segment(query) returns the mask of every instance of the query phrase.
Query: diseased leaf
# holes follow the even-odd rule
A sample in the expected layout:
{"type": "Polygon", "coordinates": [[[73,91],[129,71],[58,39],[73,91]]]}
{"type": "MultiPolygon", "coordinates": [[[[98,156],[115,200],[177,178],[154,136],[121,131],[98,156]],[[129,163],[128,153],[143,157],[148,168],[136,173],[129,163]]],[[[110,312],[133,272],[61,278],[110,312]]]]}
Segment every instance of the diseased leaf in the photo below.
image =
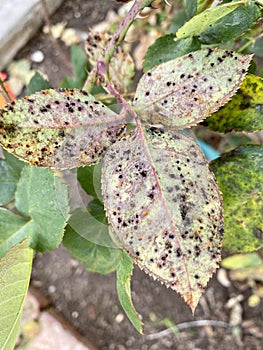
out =
{"type": "Polygon", "coordinates": [[[144,68],[144,72],[146,72],[155,66],[165,62],[169,61],[186,54],[201,49],[201,44],[197,38],[187,38],[174,41],[175,37],[172,33],[161,37],[156,40],[153,45],[150,46],[144,58],[143,66],[144,68]]]}
{"type": "Polygon", "coordinates": [[[215,22],[221,18],[225,16],[234,10],[239,6],[244,4],[244,1],[236,1],[238,2],[224,4],[224,5],[214,7],[206,10],[193,17],[188,21],[177,31],[176,35],[178,39],[185,38],[194,35],[198,35],[204,30],[215,22]]]}
{"type": "Polygon", "coordinates": [[[240,6],[230,13],[222,18],[217,20],[204,30],[200,35],[200,39],[203,44],[211,44],[220,43],[228,41],[234,40],[243,34],[247,30],[251,28],[256,21],[260,14],[259,8],[256,4],[252,3],[247,3],[246,5],[240,6]]]}
{"type": "MultiPolygon", "coordinates": [[[[135,66],[132,57],[123,48],[119,46],[116,51],[111,60],[109,64],[108,70],[109,76],[112,82],[116,89],[120,92],[126,92],[128,88],[132,85],[135,72],[135,66]]],[[[88,36],[86,43],[85,49],[89,60],[92,65],[96,65],[98,60],[100,59],[107,45],[111,38],[110,34],[104,33],[95,33],[90,30],[88,36]]]]}
{"type": "Polygon", "coordinates": [[[27,291],[30,279],[32,264],[33,251],[28,246],[26,241],[25,241],[10,249],[7,253],[0,261],[0,269],[1,273],[0,284],[0,347],[3,350],[10,350],[14,349],[19,332],[21,315],[24,301],[27,291]]]}
{"type": "Polygon", "coordinates": [[[135,131],[131,137],[118,142],[109,149],[105,156],[103,164],[102,188],[107,216],[120,244],[143,270],[180,294],[193,312],[212,274],[217,267],[220,260],[220,249],[223,230],[223,224],[220,193],[214,178],[201,151],[195,141],[181,133],[166,133],[154,128],[148,128],[145,132],[146,143],[140,131],[135,131]]]}
{"type": "Polygon", "coordinates": [[[62,240],[63,235],[67,220],[69,216],[69,202],[67,188],[58,177],[54,176],[53,172],[49,169],[45,169],[31,166],[28,166],[23,169],[17,188],[15,197],[16,199],[16,208],[27,220],[24,228],[30,245],[33,249],[40,251],[45,251],[55,249],[62,240]]]}
{"type": "Polygon", "coordinates": [[[20,216],[19,216],[4,208],[0,208],[0,258],[2,258],[10,248],[23,241],[26,237],[26,230],[27,224],[29,220],[20,216]]]}
{"type": "Polygon", "coordinates": [[[210,128],[218,132],[243,131],[256,131],[263,130],[263,78],[252,75],[247,75],[244,80],[237,93],[233,96],[232,100],[206,120],[206,124],[210,128]]]}
{"type": "Polygon", "coordinates": [[[182,129],[194,125],[207,117],[230,99],[239,87],[243,79],[248,68],[251,56],[238,54],[224,50],[203,49],[183,56],[159,65],[143,75],[138,84],[134,100],[134,106],[137,112],[141,114],[141,119],[147,122],[155,124],[160,123],[167,127],[174,129],[182,129]]]}
{"type": "Polygon", "coordinates": [[[250,252],[263,246],[263,223],[262,219],[263,207],[263,147],[255,145],[242,146],[231,152],[224,155],[220,158],[212,162],[211,166],[216,176],[220,188],[223,193],[223,200],[225,224],[225,233],[223,246],[226,250],[238,252],[250,252]]]}
{"type": "Polygon", "coordinates": [[[135,328],[139,333],[143,334],[143,324],[138,314],[133,305],[131,297],[131,277],[133,269],[133,263],[130,257],[123,251],[122,252],[119,258],[119,264],[117,265],[116,278],[116,287],[119,299],[120,302],[129,319],[135,328]]]}
{"type": "Polygon", "coordinates": [[[16,185],[20,177],[21,171],[26,163],[20,161],[16,158],[7,152],[5,150],[4,153],[5,159],[0,159],[0,205],[2,206],[7,204],[14,198],[14,194],[16,189],[16,185]]]}
{"type": "Polygon", "coordinates": [[[101,103],[96,101],[94,97],[81,90],[57,89],[59,90],[43,90],[23,99],[13,102],[8,106],[0,111],[0,143],[9,151],[33,164],[46,167],[54,167],[64,169],[86,165],[95,164],[108,146],[116,141],[124,131],[125,126],[121,124],[124,120],[124,116],[119,116],[101,103]]]}
{"type": "Polygon", "coordinates": [[[103,274],[107,274],[115,270],[118,263],[121,252],[121,249],[112,248],[96,244],[84,238],[74,231],[72,227],[68,225],[64,236],[63,243],[64,245],[74,257],[83,262],[86,268],[90,271],[99,273],[103,274]]]}

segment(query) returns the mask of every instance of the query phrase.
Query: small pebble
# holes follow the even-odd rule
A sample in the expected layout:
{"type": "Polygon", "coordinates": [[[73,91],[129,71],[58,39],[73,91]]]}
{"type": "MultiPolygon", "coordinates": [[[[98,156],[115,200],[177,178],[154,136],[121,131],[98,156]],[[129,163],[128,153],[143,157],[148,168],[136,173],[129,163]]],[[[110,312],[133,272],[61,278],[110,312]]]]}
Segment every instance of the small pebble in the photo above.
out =
{"type": "Polygon", "coordinates": [[[77,319],[79,317],[79,313],[77,311],[73,311],[72,313],[72,317],[75,319],[77,319]]]}
{"type": "Polygon", "coordinates": [[[115,317],[115,321],[118,323],[121,323],[124,319],[124,315],[121,313],[120,313],[115,317]]]}
{"type": "Polygon", "coordinates": [[[45,57],[42,51],[38,50],[39,51],[35,51],[31,56],[31,60],[36,63],[41,63],[44,59],[45,57]]]}
{"type": "Polygon", "coordinates": [[[56,291],[56,287],[52,285],[48,287],[48,293],[52,294],[53,293],[56,291]]]}

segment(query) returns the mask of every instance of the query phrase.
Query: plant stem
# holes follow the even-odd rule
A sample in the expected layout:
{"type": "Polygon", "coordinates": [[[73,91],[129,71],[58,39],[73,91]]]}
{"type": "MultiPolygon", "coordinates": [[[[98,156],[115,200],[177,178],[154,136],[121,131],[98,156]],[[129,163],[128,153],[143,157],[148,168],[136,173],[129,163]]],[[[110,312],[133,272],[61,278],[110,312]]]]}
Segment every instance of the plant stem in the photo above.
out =
{"type": "Polygon", "coordinates": [[[8,92],[5,86],[4,82],[1,78],[0,76],[0,84],[1,90],[0,92],[4,97],[7,101],[7,102],[11,102],[13,100],[10,97],[8,92]]]}
{"type": "Polygon", "coordinates": [[[124,38],[129,28],[134,21],[139,12],[146,7],[150,5],[153,0],[138,0],[134,2],[134,3],[126,16],[121,23],[118,28],[113,35],[106,48],[104,53],[97,62],[97,66],[95,66],[89,74],[87,79],[83,87],[84,90],[90,92],[92,88],[96,83],[99,76],[105,81],[105,76],[108,69],[108,66],[113,56],[116,49],[121,42],[124,38]],[[105,67],[105,69],[101,70],[101,66],[105,67]]]}

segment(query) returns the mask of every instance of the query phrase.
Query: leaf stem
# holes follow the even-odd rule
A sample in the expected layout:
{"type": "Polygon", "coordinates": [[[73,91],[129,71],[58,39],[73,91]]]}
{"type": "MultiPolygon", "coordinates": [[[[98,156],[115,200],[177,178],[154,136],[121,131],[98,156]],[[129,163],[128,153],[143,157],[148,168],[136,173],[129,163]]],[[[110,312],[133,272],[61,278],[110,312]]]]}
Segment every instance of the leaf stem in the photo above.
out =
{"type": "Polygon", "coordinates": [[[98,78],[100,77],[105,81],[105,76],[108,70],[108,66],[113,56],[116,49],[120,44],[124,38],[129,28],[134,21],[139,12],[146,7],[150,5],[153,0],[136,0],[130,9],[128,13],[119,26],[113,35],[111,39],[105,49],[104,53],[97,62],[97,66],[94,67],[89,74],[85,83],[83,89],[90,92],[92,88],[96,83],[98,78]],[[105,70],[101,72],[101,65],[105,66],[105,70]]]}
{"type": "Polygon", "coordinates": [[[5,86],[4,82],[0,76],[0,85],[1,89],[0,93],[2,94],[7,101],[7,102],[11,102],[12,101],[11,97],[10,97],[8,92],[5,86]]]}

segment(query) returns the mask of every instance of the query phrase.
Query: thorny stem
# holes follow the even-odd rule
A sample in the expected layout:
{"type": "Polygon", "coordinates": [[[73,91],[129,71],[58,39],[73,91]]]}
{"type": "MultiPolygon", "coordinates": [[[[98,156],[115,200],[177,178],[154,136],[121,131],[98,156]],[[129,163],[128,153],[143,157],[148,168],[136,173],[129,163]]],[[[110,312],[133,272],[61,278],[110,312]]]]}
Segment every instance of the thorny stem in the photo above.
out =
{"type": "Polygon", "coordinates": [[[90,92],[92,88],[96,83],[98,76],[105,80],[105,76],[108,69],[107,68],[113,56],[116,49],[121,42],[124,38],[129,28],[134,21],[139,12],[143,9],[151,4],[154,0],[136,0],[132,6],[128,13],[121,23],[118,28],[113,35],[111,39],[105,49],[104,53],[98,61],[98,65],[93,68],[89,74],[87,79],[83,87],[84,90],[90,92]],[[106,67],[106,71],[101,74],[98,66],[100,63],[104,63],[106,67]]]}
{"type": "Polygon", "coordinates": [[[47,8],[46,4],[46,0],[41,0],[41,3],[47,28],[48,28],[48,32],[55,48],[58,52],[61,59],[66,66],[67,68],[71,70],[72,68],[71,64],[66,56],[62,50],[59,44],[56,39],[52,36],[51,31],[51,25],[47,8]]]}

